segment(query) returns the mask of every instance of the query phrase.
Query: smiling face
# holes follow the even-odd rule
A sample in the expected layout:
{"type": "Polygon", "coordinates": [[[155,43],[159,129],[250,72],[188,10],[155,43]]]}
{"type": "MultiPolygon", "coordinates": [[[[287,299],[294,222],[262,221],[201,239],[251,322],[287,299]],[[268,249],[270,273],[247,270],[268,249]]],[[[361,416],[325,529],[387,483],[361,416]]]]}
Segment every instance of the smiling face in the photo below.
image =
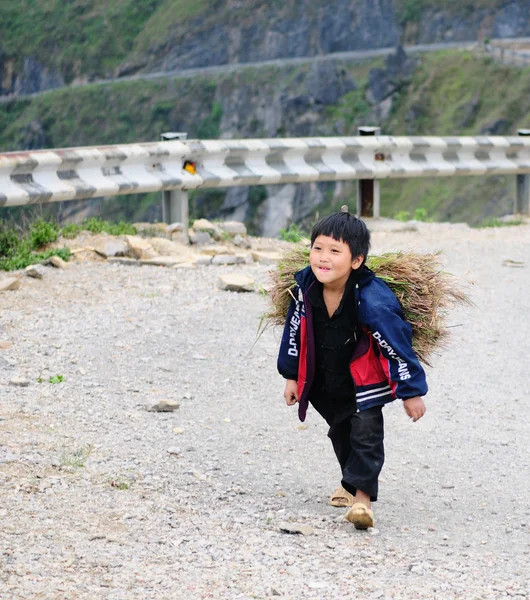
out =
{"type": "Polygon", "coordinates": [[[310,265],[313,272],[318,280],[323,283],[325,288],[336,290],[343,290],[348,279],[352,271],[360,267],[364,259],[363,255],[353,258],[348,244],[341,240],[336,240],[331,237],[320,235],[315,239],[310,252],[310,265]]]}

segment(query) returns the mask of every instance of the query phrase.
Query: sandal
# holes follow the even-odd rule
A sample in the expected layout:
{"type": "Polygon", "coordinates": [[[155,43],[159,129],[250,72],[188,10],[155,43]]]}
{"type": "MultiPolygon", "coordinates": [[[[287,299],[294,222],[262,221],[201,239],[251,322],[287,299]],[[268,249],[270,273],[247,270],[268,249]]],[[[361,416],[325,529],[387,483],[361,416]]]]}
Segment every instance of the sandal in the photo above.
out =
{"type": "Polygon", "coordinates": [[[331,506],[344,508],[353,506],[354,502],[354,496],[346,490],[341,486],[335,490],[331,497],[329,502],[331,506]]]}
{"type": "Polygon", "coordinates": [[[362,503],[355,503],[348,511],[345,517],[349,522],[353,523],[356,529],[360,530],[364,530],[374,526],[375,522],[373,512],[372,510],[362,503]]]}

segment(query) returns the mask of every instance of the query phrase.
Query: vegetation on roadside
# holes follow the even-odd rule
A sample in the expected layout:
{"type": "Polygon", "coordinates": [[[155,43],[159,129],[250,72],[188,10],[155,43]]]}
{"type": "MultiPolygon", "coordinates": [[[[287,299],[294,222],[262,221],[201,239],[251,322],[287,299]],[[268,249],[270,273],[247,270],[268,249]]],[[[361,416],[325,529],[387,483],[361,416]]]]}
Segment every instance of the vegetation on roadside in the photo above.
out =
{"type": "Polygon", "coordinates": [[[282,229],[280,230],[279,237],[281,240],[291,242],[297,243],[301,241],[305,237],[307,237],[300,229],[295,223],[291,223],[288,228],[282,229]]]}
{"type": "Polygon", "coordinates": [[[88,231],[92,233],[106,232],[112,235],[121,235],[126,234],[133,235],[137,233],[136,228],[131,224],[122,222],[115,224],[96,218],[90,218],[79,224],[71,224],[61,227],[54,219],[46,220],[42,218],[38,218],[29,222],[23,227],[0,220],[0,270],[9,271],[23,269],[32,264],[41,263],[47,260],[52,256],[58,256],[64,260],[68,260],[71,254],[69,247],[47,249],[41,250],[47,245],[56,242],[60,235],[68,239],[73,238],[82,231],[88,231]]]}
{"type": "Polygon", "coordinates": [[[82,231],[88,231],[92,233],[100,233],[104,232],[113,235],[135,235],[137,232],[136,228],[131,224],[121,221],[116,224],[94,217],[85,220],[79,224],[74,223],[65,225],[61,227],[60,232],[64,238],[71,239],[77,236],[82,231]]]}
{"type": "Polygon", "coordinates": [[[40,251],[43,246],[55,242],[59,235],[59,227],[53,222],[38,219],[30,224],[26,231],[0,220],[0,270],[10,271],[19,269],[23,269],[32,264],[40,263],[55,255],[67,261],[71,253],[68,248],[58,248],[40,251]]]}
{"type": "Polygon", "coordinates": [[[73,450],[63,449],[61,453],[60,460],[61,466],[70,467],[81,468],[85,466],[87,460],[91,454],[94,448],[92,444],[88,444],[73,450]]]}

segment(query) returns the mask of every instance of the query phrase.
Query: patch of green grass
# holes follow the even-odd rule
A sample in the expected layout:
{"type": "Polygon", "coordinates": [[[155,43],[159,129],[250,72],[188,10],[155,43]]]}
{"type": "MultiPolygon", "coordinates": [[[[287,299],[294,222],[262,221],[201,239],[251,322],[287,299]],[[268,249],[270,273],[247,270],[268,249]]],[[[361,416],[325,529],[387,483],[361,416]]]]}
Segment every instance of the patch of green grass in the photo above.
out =
{"type": "Polygon", "coordinates": [[[53,384],[57,384],[61,383],[65,381],[65,379],[63,375],[54,375],[56,376],[52,376],[48,379],[48,383],[53,384]]]}
{"type": "Polygon", "coordinates": [[[87,460],[91,454],[93,450],[93,444],[87,444],[89,445],[82,446],[74,450],[70,450],[64,449],[61,454],[60,461],[61,466],[80,468],[85,466],[87,460]]]}
{"type": "Polygon", "coordinates": [[[404,222],[411,220],[414,220],[424,222],[433,221],[428,217],[428,212],[425,208],[421,207],[417,207],[412,214],[408,211],[400,211],[394,215],[394,219],[404,222]]]}
{"type": "Polygon", "coordinates": [[[115,489],[122,491],[130,489],[131,485],[132,485],[133,481],[127,477],[117,475],[117,476],[111,478],[109,481],[110,486],[115,489]]]}
{"type": "Polygon", "coordinates": [[[525,224],[525,221],[521,218],[515,218],[507,220],[502,220],[498,218],[489,218],[476,225],[477,228],[485,228],[504,227],[517,226],[525,224]]]}
{"type": "Polygon", "coordinates": [[[42,247],[57,240],[59,233],[58,225],[53,221],[46,221],[38,218],[25,229],[0,221],[0,270],[9,271],[23,269],[32,264],[41,263],[55,255],[67,261],[71,254],[69,248],[56,248],[38,252],[42,247]]]}
{"type": "Polygon", "coordinates": [[[303,233],[295,223],[291,223],[288,228],[280,230],[279,234],[279,238],[284,241],[292,242],[297,243],[301,241],[305,237],[303,233]]]}

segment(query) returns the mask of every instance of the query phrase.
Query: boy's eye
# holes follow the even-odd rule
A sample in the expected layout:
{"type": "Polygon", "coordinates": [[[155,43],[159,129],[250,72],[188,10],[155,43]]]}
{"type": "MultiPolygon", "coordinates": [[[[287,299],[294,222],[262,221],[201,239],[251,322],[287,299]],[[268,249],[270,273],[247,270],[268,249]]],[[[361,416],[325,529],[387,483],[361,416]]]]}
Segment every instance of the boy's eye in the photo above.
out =
{"type": "Polygon", "coordinates": [[[338,253],[341,252],[337,249],[332,249],[332,252],[334,253],[338,253]]]}

